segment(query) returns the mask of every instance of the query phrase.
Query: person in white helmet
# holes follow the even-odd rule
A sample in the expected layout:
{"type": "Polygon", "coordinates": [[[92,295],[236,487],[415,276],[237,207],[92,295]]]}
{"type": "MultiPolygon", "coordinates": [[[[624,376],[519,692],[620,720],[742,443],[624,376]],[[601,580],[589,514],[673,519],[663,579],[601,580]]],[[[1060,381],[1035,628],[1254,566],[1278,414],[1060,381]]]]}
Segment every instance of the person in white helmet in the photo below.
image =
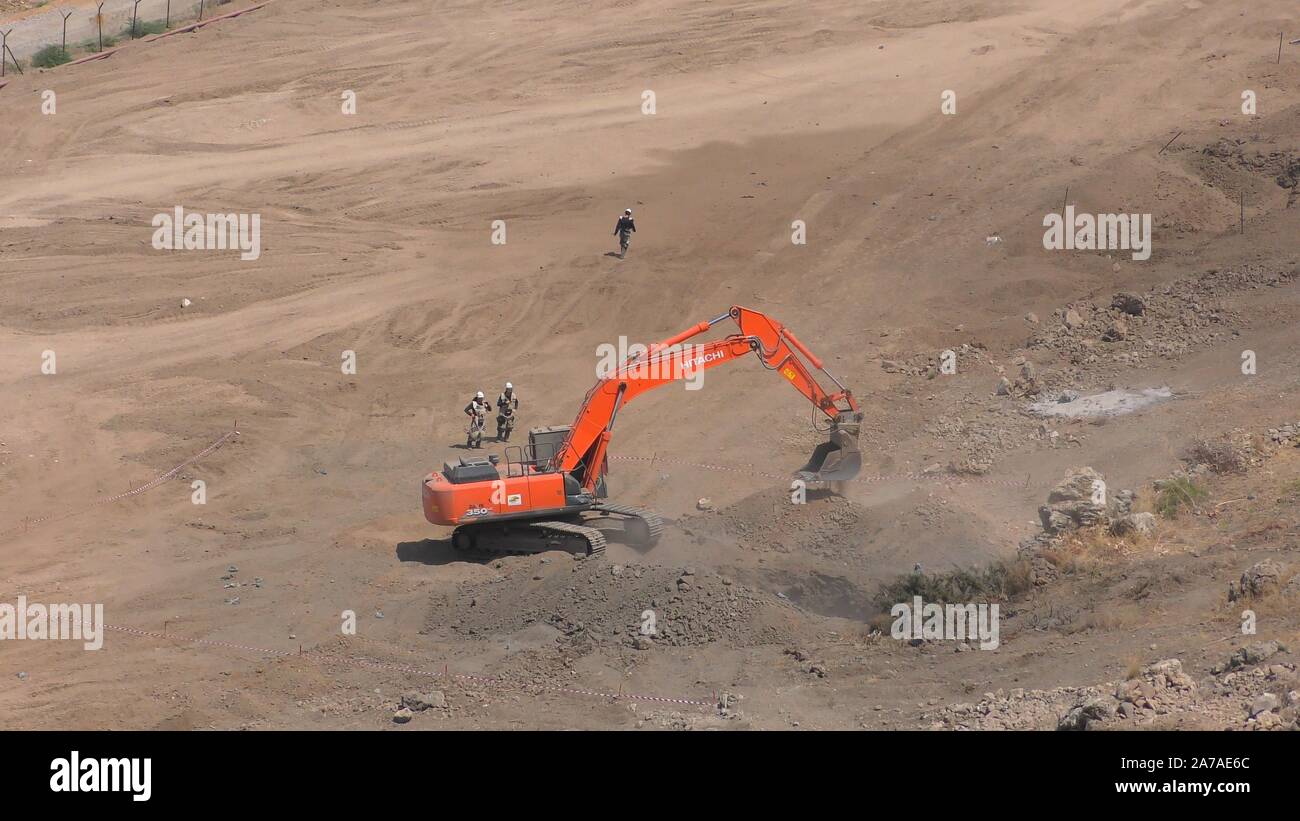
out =
{"type": "Polygon", "coordinates": [[[496,401],[498,412],[496,421],[498,429],[497,436],[498,441],[508,442],[515,425],[515,413],[518,409],[519,403],[518,396],[515,392],[512,383],[506,382],[503,391],[496,401]]]}
{"type": "Polygon", "coordinates": [[[620,237],[620,249],[619,258],[623,259],[627,252],[630,242],[630,235],[636,231],[632,215],[632,210],[628,207],[619,219],[613,232],[620,237]]]}
{"type": "Polygon", "coordinates": [[[470,418],[470,426],[467,432],[468,436],[466,448],[481,448],[483,431],[490,408],[482,391],[478,391],[475,396],[465,408],[464,412],[470,418]]]}

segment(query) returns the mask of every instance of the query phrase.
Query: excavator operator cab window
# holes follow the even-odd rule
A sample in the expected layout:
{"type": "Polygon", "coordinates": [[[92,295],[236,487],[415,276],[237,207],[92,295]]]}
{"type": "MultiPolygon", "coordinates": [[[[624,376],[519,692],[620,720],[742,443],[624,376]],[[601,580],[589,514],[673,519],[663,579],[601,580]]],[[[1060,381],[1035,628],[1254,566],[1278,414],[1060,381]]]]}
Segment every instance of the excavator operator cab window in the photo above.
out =
{"type": "Polygon", "coordinates": [[[557,457],[570,431],[570,426],[553,426],[549,427],[534,428],[529,431],[529,444],[525,446],[508,446],[505,450],[507,462],[507,476],[519,476],[531,473],[548,473],[558,469],[557,457]]]}
{"type": "Polygon", "coordinates": [[[553,464],[557,447],[549,443],[545,443],[539,446],[532,444],[525,446],[507,446],[505,450],[505,456],[507,463],[507,477],[521,476],[531,473],[547,473],[555,469],[553,464]]]}

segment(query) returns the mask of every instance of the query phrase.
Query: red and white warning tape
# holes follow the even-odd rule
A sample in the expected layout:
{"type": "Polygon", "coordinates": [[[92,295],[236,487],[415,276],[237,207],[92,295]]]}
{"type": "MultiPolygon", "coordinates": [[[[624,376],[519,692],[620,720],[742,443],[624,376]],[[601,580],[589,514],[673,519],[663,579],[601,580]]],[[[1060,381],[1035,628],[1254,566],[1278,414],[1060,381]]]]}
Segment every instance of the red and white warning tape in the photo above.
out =
{"type": "Polygon", "coordinates": [[[25,519],[23,523],[0,532],[0,538],[10,537],[25,532],[35,525],[66,519],[86,512],[89,508],[113,502],[143,493],[154,488],[171,479],[181,471],[214,452],[233,438],[239,435],[239,431],[235,428],[211,444],[202,451],[143,485],[113,496],[97,499],[83,505],[76,510],[58,514],[51,514],[41,517],[25,519]]]}

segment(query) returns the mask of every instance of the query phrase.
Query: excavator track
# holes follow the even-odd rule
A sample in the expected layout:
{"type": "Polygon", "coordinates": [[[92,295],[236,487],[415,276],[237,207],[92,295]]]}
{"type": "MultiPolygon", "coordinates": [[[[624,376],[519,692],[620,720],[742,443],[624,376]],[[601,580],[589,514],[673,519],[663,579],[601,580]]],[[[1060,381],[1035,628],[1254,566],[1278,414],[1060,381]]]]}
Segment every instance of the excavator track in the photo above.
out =
{"type": "Polygon", "coordinates": [[[451,541],[453,548],[463,554],[485,557],[517,555],[530,555],[557,549],[562,549],[592,557],[604,554],[607,543],[605,536],[599,530],[574,523],[559,521],[544,521],[513,525],[486,523],[459,527],[452,534],[451,541]]]}
{"type": "Polygon", "coordinates": [[[543,531],[549,534],[560,534],[567,542],[585,541],[586,548],[585,552],[586,556],[595,557],[602,555],[605,551],[607,543],[605,536],[597,529],[577,524],[559,521],[546,521],[542,522],[533,522],[530,526],[534,529],[543,531]]]}
{"type": "MultiPolygon", "coordinates": [[[[634,541],[637,546],[649,547],[657,543],[664,529],[663,519],[655,512],[634,506],[610,502],[602,502],[592,506],[591,510],[612,514],[641,522],[645,533],[637,533],[634,541]]],[[[625,533],[629,536],[633,535],[632,531],[628,530],[625,522],[625,533]]]]}

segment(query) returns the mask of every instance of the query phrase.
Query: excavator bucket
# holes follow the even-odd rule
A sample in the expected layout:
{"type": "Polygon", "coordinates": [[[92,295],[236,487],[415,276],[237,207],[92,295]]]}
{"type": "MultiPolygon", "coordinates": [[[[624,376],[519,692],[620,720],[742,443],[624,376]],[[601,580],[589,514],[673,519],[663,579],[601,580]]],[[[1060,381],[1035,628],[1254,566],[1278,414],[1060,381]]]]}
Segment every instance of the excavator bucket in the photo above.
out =
{"type": "Polygon", "coordinates": [[[816,447],[809,461],[796,473],[797,477],[809,483],[828,483],[849,481],[857,476],[861,468],[861,455],[858,444],[861,417],[861,413],[843,412],[838,415],[832,426],[827,440],[816,447]]]}

